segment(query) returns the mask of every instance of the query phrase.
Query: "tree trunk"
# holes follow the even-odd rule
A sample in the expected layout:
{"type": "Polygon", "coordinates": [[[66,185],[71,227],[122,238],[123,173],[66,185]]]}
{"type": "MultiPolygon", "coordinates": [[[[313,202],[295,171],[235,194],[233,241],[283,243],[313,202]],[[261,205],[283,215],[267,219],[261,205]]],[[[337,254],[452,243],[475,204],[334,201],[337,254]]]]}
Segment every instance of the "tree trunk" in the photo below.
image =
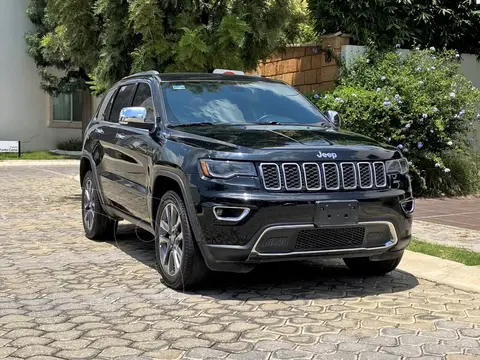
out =
{"type": "Polygon", "coordinates": [[[83,109],[82,114],[82,142],[83,140],[84,134],[90,120],[92,116],[92,97],[89,92],[90,91],[84,91],[83,93],[82,100],[83,104],[82,109],[83,109]]]}

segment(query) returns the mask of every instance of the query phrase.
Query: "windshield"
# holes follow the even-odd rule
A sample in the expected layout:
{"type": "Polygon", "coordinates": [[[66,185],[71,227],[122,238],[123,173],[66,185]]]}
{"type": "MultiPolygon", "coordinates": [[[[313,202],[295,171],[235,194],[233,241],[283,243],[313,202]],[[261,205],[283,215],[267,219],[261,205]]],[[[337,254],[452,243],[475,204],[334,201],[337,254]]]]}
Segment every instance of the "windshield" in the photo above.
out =
{"type": "Polygon", "coordinates": [[[329,124],[327,119],[323,116],[317,108],[292,87],[279,83],[256,81],[180,81],[162,83],[168,117],[170,125],[188,125],[200,123],[223,124],[282,124],[305,125],[322,125],[329,124]]]}

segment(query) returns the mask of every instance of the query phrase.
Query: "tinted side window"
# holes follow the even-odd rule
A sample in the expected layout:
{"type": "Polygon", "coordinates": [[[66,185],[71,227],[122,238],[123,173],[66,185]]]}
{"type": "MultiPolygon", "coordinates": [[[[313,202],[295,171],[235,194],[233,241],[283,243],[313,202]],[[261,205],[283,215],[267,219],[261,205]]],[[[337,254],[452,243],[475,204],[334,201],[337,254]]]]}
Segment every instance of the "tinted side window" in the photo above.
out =
{"type": "Polygon", "coordinates": [[[105,96],[99,108],[96,118],[100,121],[107,121],[108,119],[109,112],[113,103],[114,95],[116,89],[111,89],[105,96]]]}
{"type": "Polygon", "coordinates": [[[137,107],[145,107],[147,110],[147,122],[152,123],[154,122],[154,111],[153,100],[151,90],[149,85],[145,83],[139,83],[133,102],[132,106],[137,107]]]}
{"type": "Polygon", "coordinates": [[[130,85],[125,85],[120,88],[115,98],[109,118],[109,122],[118,122],[119,120],[120,111],[125,107],[129,107],[130,106],[133,93],[135,86],[134,84],[128,84],[130,85]]]}

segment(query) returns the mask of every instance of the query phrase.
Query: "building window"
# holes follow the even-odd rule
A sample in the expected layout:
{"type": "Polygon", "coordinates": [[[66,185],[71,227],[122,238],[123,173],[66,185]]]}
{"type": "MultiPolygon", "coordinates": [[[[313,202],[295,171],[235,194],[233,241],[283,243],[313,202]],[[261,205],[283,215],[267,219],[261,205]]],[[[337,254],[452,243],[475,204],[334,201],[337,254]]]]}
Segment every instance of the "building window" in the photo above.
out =
{"type": "Polygon", "coordinates": [[[81,128],[83,119],[91,117],[91,104],[88,92],[77,91],[69,94],[60,94],[51,98],[51,107],[50,126],[54,127],[81,128]]]}
{"type": "Polygon", "coordinates": [[[57,96],[53,97],[53,121],[78,122],[82,122],[82,92],[78,91],[72,94],[60,94],[57,96]]]}

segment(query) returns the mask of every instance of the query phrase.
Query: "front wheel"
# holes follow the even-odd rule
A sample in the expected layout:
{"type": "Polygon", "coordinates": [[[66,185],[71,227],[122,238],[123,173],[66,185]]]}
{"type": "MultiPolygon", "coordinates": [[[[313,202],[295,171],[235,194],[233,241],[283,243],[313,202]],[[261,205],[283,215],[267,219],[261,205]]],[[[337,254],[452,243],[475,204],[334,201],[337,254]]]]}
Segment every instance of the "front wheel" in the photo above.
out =
{"type": "Polygon", "coordinates": [[[371,261],[368,257],[352,258],[345,258],[343,259],[348,268],[356,273],[364,275],[384,275],[392,271],[394,271],[401,261],[402,256],[398,257],[398,258],[380,261],[371,261]]]}
{"type": "Polygon", "coordinates": [[[157,268],[167,286],[177,290],[190,288],[200,283],[204,278],[208,271],[194,238],[191,230],[185,206],[181,197],[175,191],[168,191],[162,198],[156,216],[155,242],[156,262],[157,268]]]}

